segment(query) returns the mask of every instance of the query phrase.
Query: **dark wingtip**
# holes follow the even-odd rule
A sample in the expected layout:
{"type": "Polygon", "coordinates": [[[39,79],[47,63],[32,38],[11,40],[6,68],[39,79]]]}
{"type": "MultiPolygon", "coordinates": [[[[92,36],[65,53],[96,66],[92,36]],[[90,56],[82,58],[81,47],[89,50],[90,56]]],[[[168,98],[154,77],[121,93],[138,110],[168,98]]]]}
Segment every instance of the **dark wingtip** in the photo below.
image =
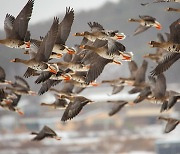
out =
{"type": "Polygon", "coordinates": [[[150,76],[153,77],[157,75],[158,75],[155,70],[153,70],[150,72],[150,76]]]}
{"type": "Polygon", "coordinates": [[[37,79],[35,82],[35,84],[40,84],[41,82],[41,81],[37,79]]]}

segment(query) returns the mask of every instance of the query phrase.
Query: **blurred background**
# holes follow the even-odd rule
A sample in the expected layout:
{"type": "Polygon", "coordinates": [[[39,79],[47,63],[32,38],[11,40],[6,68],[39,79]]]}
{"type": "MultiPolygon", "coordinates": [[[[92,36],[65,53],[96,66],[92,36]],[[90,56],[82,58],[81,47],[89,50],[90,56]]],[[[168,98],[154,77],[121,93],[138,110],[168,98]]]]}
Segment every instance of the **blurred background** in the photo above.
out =
{"type": "MultiPolygon", "coordinates": [[[[87,88],[80,94],[95,101],[95,103],[85,106],[80,114],[70,121],[64,123],[60,121],[63,111],[39,106],[41,102],[52,102],[54,98],[52,94],[49,92],[41,96],[23,96],[19,104],[26,115],[20,116],[16,113],[0,109],[0,153],[3,154],[68,154],[89,154],[93,153],[102,154],[135,154],[133,153],[142,154],[152,154],[156,153],[161,154],[176,154],[180,153],[180,127],[177,126],[175,130],[168,134],[162,134],[166,123],[156,120],[160,113],[160,105],[154,104],[150,104],[147,102],[141,103],[135,106],[128,106],[116,115],[109,117],[108,113],[111,107],[106,101],[109,100],[124,100],[131,101],[138,95],[128,95],[127,88],[120,93],[112,96],[109,95],[112,89],[109,85],[103,85],[96,88],[87,88]],[[32,142],[30,132],[39,130],[45,125],[47,125],[55,130],[58,135],[62,137],[62,141],[56,141],[52,139],[46,139],[41,142],[32,142]]],[[[151,0],[93,0],[89,1],[85,0],[48,0],[44,1],[40,0],[35,0],[34,8],[29,27],[32,38],[39,39],[39,36],[45,36],[53,20],[53,16],[58,16],[61,20],[64,16],[66,7],[72,7],[75,11],[75,18],[70,35],[66,44],[70,47],[80,43],[81,39],[71,36],[76,32],[82,32],[89,29],[87,22],[91,22],[95,21],[103,25],[105,29],[118,30],[126,34],[127,38],[121,42],[126,46],[126,50],[134,52],[134,59],[139,66],[142,63],[144,54],[156,51],[148,46],[148,42],[156,39],[158,31],[154,28],[152,28],[139,35],[131,37],[138,24],[128,22],[128,18],[136,18],[140,15],[149,15],[155,17],[163,26],[161,33],[169,32],[169,25],[179,18],[179,13],[174,13],[166,12],[164,8],[171,7],[176,7],[180,5],[176,3],[165,3],[153,4],[146,7],[140,5],[140,3],[145,3],[151,0]]],[[[24,65],[10,63],[10,60],[17,57],[23,59],[27,58],[21,50],[11,49],[0,45],[0,65],[5,69],[7,76],[7,80],[14,80],[15,75],[23,76],[26,69],[24,65]]],[[[1,0],[0,21],[0,38],[5,38],[5,34],[3,28],[4,24],[4,20],[6,13],[16,16],[28,1],[22,0],[1,0]]],[[[127,62],[123,62],[123,65],[119,66],[110,64],[106,66],[103,72],[96,81],[99,82],[105,79],[114,79],[120,77],[127,77],[129,74],[127,62]]],[[[165,73],[167,80],[167,89],[180,92],[180,78],[178,78],[180,71],[179,62],[177,62],[165,73]]],[[[166,113],[164,113],[180,119],[179,115],[180,105],[177,104],[173,109],[166,113]]],[[[27,78],[32,90],[39,91],[40,85],[34,85],[35,77],[27,78]]],[[[154,62],[148,61],[148,74],[155,66],[154,62]]],[[[56,87],[61,88],[61,83],[56,87]]]]}

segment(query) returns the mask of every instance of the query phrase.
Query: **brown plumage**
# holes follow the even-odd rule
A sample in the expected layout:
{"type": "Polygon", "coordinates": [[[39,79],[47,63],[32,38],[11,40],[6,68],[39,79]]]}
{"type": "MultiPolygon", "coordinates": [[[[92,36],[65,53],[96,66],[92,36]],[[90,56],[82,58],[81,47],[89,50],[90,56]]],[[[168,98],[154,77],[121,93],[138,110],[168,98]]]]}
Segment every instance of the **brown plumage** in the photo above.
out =
{"type": "Polygon", "coordinates": [[[149,77],[149,82],[144,88],[140,90],[140,93],[134,101],[134,103],[139,103],[146,99],[150,101],[156,102],[159,101],[162,103],[166,100],[166,79],[164,75],[162,74],[161,74],[157,76],[157,78],[150,76],[149,77]]]}
{"type": "Polygon", "coordinates": [[[7,81],[6,78],[5,70],[0,66],[0,85],[3,84],[11,84],[12,82],[11,81],[7,81]]]}
{"type": "Polygon", "coordinates": [[[158,75],[164,72],[170,68],[178,59],[179,61],[180,55],[179,53],[169,53],[167,54],[166,54],[156,67],[151,72],[150,71],[151,75],[155,76],[153,75],[158,75]]]}
{"type": "Polygon", "coordinates": [[[156,3],[160,3],[167,2],[165,3],[170,2],[175,2],[179,3],[180,1],[178,0],[154,0],[153,2],[149,3],[141,3],[142,6],[146,6],[150,4],[156,3]]]}
{"type": "Polygon", "coordinates": [[[171,11],[176,12],[180,12],[180,9],[176,8],[170,8],[172,7],[166,9],[166,11],[168,11],[173,12],[171,11]]]}
{"type": "Polygon", "coordinates": [[[176,127],[180,122],[180,120],[172,118],[168,118],[161,116],[157,119],[164,120],[167,122],[167,123],[165,127],[164,133],[168,133],[174,130],[176,127]]]}
{"type": "Polygon", "coordinates": [[[60,98],[56,98],[56,100],[54,102],[49,104],[50,103],[41,103],[41,106],[45,106],[52,107],[55,109],[64,109],[68,104],[67,100],[65,99],[60,98]]]}
{"type": "Polygon", "coordinates": [[[52,52],[52,49],[56,39],[56,37],[58,30],[58,25],[59,19],[55,17],[52,25],[49,31],[41,43],[41,44],[36,55],[32,58],[29,60],[24,60],[17,58],[12,60],[12,62],[17,62],[22,63],[26,65],[32,69],[40,71],[49,71],[53,73],[57,73],[57,69],[54,64],[49,64],[47,63],[52,52]]]}
{"type": "MultiPolygon", "coordinates": [[[[150,60],[157,62],[155,63],[159,63],[162,59],[165,54],[167,54],[166,50],[165,50],[161,48],[156,48],[156,52],[154,53],[150,53],[146,54],[142,57],[147,58],[152,59],[150,60]]],[[[166,41],[161,33],[158,33],[157,35],[158,41],[162,43],[162,42],[166,42],[166,41]]],[[[167,37],[167,42],[168,40],[168,35],[167,37]]]]}
{"type": "Polygon", "coordinates": [[[48,126],[44,126],[39,133],[35,132],[30,133],[33,135],[35,135],[37,136],[33,138],[32,141],[39,141],[44,139],[45,138],[55,138],[57,140],[61,140],[61,137],[58,137],[56,133],[54,132],[56,131],[54,131],[50,128],[48,126]]]}
{"type": "Polygon", "coordinates": [[[64,97],[70,99],[70,102],[66,108],[61,119],[61,121],[65,121],[70,120],[80,113],[80,112],[85,105],[91,102],[92,102],[92,101],[82,96],[67,96],[64,95],[60,97],[64,97]]]}
{"type": "Polygon", "coordinates": [[[171,67],[180,57],[180,23],[180,18],[174,22],[170,25],[170,38],[168,42],[161,43],[153,41],[155,43],[152,43],[152,40],[150,43],[154,46],[154,45],[154,44],[158,44],[159,45],[155,45],[156,46],[160,47],[164,49],[169,52],[173,52],[171,53],[166,54],[163,58],[151,73],[153,75],[157,75],[165,71],[171,67]]]}
{"type": "Polygon", "coordinates": [[[3,44],[9,47],[14,48],[25,48],[25,41],[27,36],[25,35],[29,35],[29,32],[27,32],[28,24],[29,20],[30,20],[33,8],[34,2],[34,0],[29,0],[22,10],[21,11],[16,18],[9,14],[6,14],[6,17],[4,23],[4,29],[6,33],[6,39],[2,40],[0,40],[0,44],[3,44]]]}
{"type": "Polygon", "coordinates": [[[19,113],[21,115],[25,114],[17,107],[17,106],[21,98],[21,95],[17,95],[17,94],[10,92],[12,93],[8,93],[6,92],[2,89],[0,89],[0,106],[5,109],[15,112],[19,113]]]}
{"type": "Polygon", "coordinates": [[[112,29],[111,31],[107,30],[104,29],[103,26],[96,22],[89,22],[88,25],[90,26],[91,30],[91,32],[86,31],[81,33],[78,33],[80,32],[74,34],[74,36],[80,36],[84,37],[93,42],[97,39],[102,40],[107,40],[111,39],[116,40],[121,40],[125,38],[125,35],[122,33],[119,34],[117,30],[113,31],[112,29]]]}
{"type": "Polygon", "coordinates": [[[30,87],[26,80],[19,76],[15,76],[15,82],[14,82],[9,86],[5,88],[8,90],[9,90],[18,95],[36,95],[36,92],[30,90],[30,87]]]}
{"type": "Polygon", "coordinates": [[[133,35],[136,35],[141,33],[145,31],[151,27],[155,27],[155,28],[160,30],[161,28],[162,30],[162,27],[160,23],[156,21],[156,18],[146,15],[142,16],[139,15],[139,19],[132,19],[134,18],[129,19],[129,22],[138,22],[140,24],[135,31],[133,35]]]}
{"type": "MultiPolygon", "coordinates": [[[[71,29],[74,19],[74,10],[72,8],[68,7],[68,9],[66,6],[66,13],[62,21],[58,24],[58,28],[57,37],[54,45],[53,46],[53,54],[51,54],[50,58],[58,58],[58,59],[63,56],[62,55],[66,53],[73,54],[75,53],[75,50],[66,46],[65,44],[70,33],[71,29]]],[[[31,46],[30,49],[39,48],[40,45],[42,40],[41,41],[39,40],[31,39],[30,46],[31,46]]],[[[32,51],[36,53],[38,51],[32,51]]]]}
{"type": "Polygon", "coordinates": [[[134,88],[127,92],[130,94],[133,94],[139,92],[146,86],[147,86],[147,83],[145,82],[146,76],[146,74],[148,63],[146,60],[143,60],[142,64],[136,71],[136,75],[134,79],[135,80],[129,80],[132,81],[128,84],[134,86],[134,88]]]}
{"type": "Polygon", "coordinates": [[[112,116],[119,112],[119,111],[127,104],[129,103],[126,101],[119,100],[121,101],[108,101],[108,103],[113,103],[114,105],[110,112],[109,111],[109,116],[112,116]]]}
{"type": "Polygon", "coordinates": [[[177,102],[179,99],[180,101],[180,94],[176,94],[178,95],[170,95],[168,102],[168,104],[167,109],[171,109],[177,102]]]}
{"type": "Polygon", "coordinates": [[[179,19],[175,21],[169,26],[170,32],[170,39],[168,41],[164,42],[160,42],[152,41],[149,43],[151,47],[157,47],[162,48],[169,52],[174,52],[179,53],[180,51],[180,23],[179,25],[180,21],[180,17],[179,19]]]}

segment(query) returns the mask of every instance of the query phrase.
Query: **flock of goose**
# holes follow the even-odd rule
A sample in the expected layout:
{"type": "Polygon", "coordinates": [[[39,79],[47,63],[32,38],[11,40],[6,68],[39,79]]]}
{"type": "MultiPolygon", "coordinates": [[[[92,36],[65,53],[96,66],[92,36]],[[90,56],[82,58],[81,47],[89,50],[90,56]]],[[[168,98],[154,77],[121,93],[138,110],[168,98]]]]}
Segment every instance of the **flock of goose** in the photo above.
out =
{"type": "MultiPolygon", "coordinates": [[[[112,95],[120,92],[126,86],[130,86],[134,87],[129,92],[129,94],[139,93],[138,97],[132,102],[121,100],[113,102],[107,101],[114,104],[114,108],[110,111],[109,115],[112,116],[122,109],[126,105],[136,104],[146,100],[150,102],[158,102],[162,104],[160,113],[171,109],[180,98],[180,93],[166,90],[166,79],[163,72],[170,68],[170,66],[180,58],[180,18],[169,25],[170,32],[166,33],[167,39],[166,41],[162,34],[158,33],[159,42],[153,41],[149,42],[150,47],[157,48],[157,52],[144,55],[144,58],[149,58],[158,64],[148,77],[149,81],[146,81],[146,71],[149,63],[145,60],[139,68],[133,58],[133,52],[126,52],[126,47],[119,41],[126,38],[125,34],[121,33],[117,30],[106,30],[102,25],[97,22],[89,22],[90,31],[80,32],[75,33],[74,36],[82,38],[81,44],[70,47],[66,46],[66,42],[68,38],[74,19],[74,12],[73,8],[66,8],[66,13],[61,23],[58,17],[54,17],[52,24],[45,37],[41,37],[37,40],[31,38],[30,31],[28,31],[28,24],[33,10],[34,0],[29,0],[17,17],[7,14],[4,21],[4,28],[6,35],[5,39],[0,40],[0,44],[4,45],[11,48],[23,49],[25,54],[30,56],[29,60],[16,58],[10,61],[16,63],[21,63],[27,66],[27,70],[24,75],[25,78],[32,77],[37,77],[35,84],[42,84],[38,94],[41,95],[48,91],[53,91],[56,100],[50,104],[46,103],[41,103],[42,106],[51,106],[57,109],[61,108],[65,109],[61,121],[66,121],[71,119],[78,115],[85,105],[93,102],[93,101],[77,94],[86,88],[100,85],[94,81],[102,72],[105,66],[110,63],[121,65],[123,61],[128,62],[130,73],[130,77],[124,78],[119,78],[112,80],[105,80],[100,84],[110,84],[113,88],[112,95]],[[64,87],[60,91],[52,87],[64,81],[64,87]]],[[[22,95],[37,95],[37,93],[31,90],[29,85],[23,77],[15,76],[15,81],[7,81],[4,69],[0,66],[0,106],[8,110],[17,112],[22,115],[23,113],[18,107],[18,103],[22,95]]],[[[155,17],[147,16],[139,16],[139,19],[129,19],[129,22],[136,22],[140,24],[135,31],[134,36],[139,34],[155,26],[159,31],[162,27],[155,17]]],[[[41,140],[46,137],[51,137],[59,140],[61,139],[49,126],[44,126],[40,133],[32,132],[36,137],[31,140],[41,140]]],[[[180,120],[161,116],[158,118],[167,121],[165,133],[169,133],[179,124],[180,120]]],[[[180,3],[180,0],[157,0],[151,3],[170,2],[168,1],[180,3]]],[[[168,8],[167,11],[173,11],[180,12],[179,8],[168,8]]],[[[150,3],[140,4],[147,7],[150,3]]]]}

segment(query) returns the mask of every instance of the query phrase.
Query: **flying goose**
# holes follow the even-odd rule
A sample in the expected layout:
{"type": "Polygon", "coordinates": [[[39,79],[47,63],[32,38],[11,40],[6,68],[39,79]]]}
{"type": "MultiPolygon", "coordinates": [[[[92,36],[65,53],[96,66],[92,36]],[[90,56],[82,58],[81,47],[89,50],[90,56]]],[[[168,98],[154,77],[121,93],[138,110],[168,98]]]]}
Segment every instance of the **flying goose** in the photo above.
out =
{"type": "Polygon", "coordinates": [[[126,101],[121,100],[117,101],[108,101],[108,103],[113,103],[114,105],[110,112],[109,111],[109,116],[112,116],[119,112],[127,103],[128,105],[128,102],[126,101]]]}
{"type": "Polygon", "coordinates": [[[167,123],[165,127],[164,133],[168,133],[174,130],[176,127],[180,122],[180,120],[172,118],[167,118],[163,116],[160,116],[158,119],[166,121],[167,123]]]}
{"type": "Polygon", "coordinates": [[[159,63],[154,69],[154,70],[151,71],[151,75],[157,75],[164,72],[165,71],[171,67],[180,57],[180,52],[179,54],[180,48],[180,19],[178,19],[170,25],[170,38],[168,42],[159,43],[159,42],[152,41],[150,42],[151,46],[155,47],[159,47],[164,49],[168,52],[170,52],[163,56],[162,60],[159,63]]]}
{"type": "Polygon", "coordinates": [[[79,114],[83,107],[87,104],[92,102],[92,101],[82,96],[70,96],[62,95],[61,98],[66,98],[70,100],[70,102],[66,108],[61,119],[61,121],[65,121],[70,120],[79,114]]]}
{"type": "Polygon", "coordinates": [[[2,44],[8,47],[13,48],[20,48],[25,49],[26,47],[26,43],[25,41],[27,36],[25,35],[29,35],[29,32],[27,30],[29,21],[31,17],[32,12],[34,3],[34,0],[29,0],[22,10],[21,11],[16,18],[13,16],[7,13],[4,22],[4,29],[6,34],[6,38],[2,40],[0,40],[0,44],[2,44]]]}
{"type": "Polygon", "coordinates": [[[41,103],[41,106],[47,106],[51,107],[55,109],[63,109],[68,105],[68,101],[66,99],[62,98],[57,98],[60,96],[55,94],[54,93],[55,99],[55,101],[54,102],[49,104],[50,103],[43,103],[45,102],[41,103]]]}
{"type": "MultiPolygon", "coordinates": [[[[161,48],[156,48],[156,52],[154,53],[145,54],[143,57],[144,58],[148,58],[157,63],[159,63],[162,59],[165,54],[167,54],[166,50],[165,50],[161,48]]],[[[157,36],[159,42],[165,42],[165,40],[162,34],[160,33],[158,33],[157,36]]],[[[167,34],[166,36],[168,37],[167,34]]]]}
{"type": "Polygon", "coordinates": [[[142,6],[146,6],[150,4],[156,3],[167,2],[175,2],[180,3],[180,0],[155,0],[151,3],[141,3],[142,6]]]}
{"type": "Polygon", "coordinates": [[[61,137],[58,137],[55,131],[54,131],[50,128],[48,126],[44,126],[40,131],[39,133],[35,132],[30,133],[33,135],[37,135],[31,140],[34,141],[39,141],[44,139],[45,138],[53,138],[57,140],[61,140],[61,137]]]}
{"type": "Polygon", "coordinates": [[[36,95],[36,92],[30,90],[30,87],[26,80],[19,76],[15,76],[15,82],[13,83],[11,83],[11,85],[6,87],[7,90],[9,90],[18,95],[36,95]]]}
{"type": "MultiPolygon", "coordinates": [[[[55,17],[52,25],[49,31],[41,43],[40,47],[39,47],[38,51],[34,57],[28,60],[25,60],[17,58],[14,59],[10,62],[15,62],[22,63],[26,65],[30,68],[30,74],[32,70],[33,69],[39,71],[49,71],[56,74],[58,70],[57,66],[54,64],[48,64],[48,61],[50,56],[52,52],[52,49],[56,39],[56,37],[58,30],[58,25],[59,19],[55,17]]],[[[28,69],[27,71],[29,71],[28,69]]]]}
{"type": "Polygon", "coordinates": [[[170,40],[169,40],[166,42],[159,42],[153,41],[149,42],[150,46],[153,47],[157,47],[162,48],[169,52],[174,52],[179,53],[180,51],[180,34],[179,36],[180,32],[180,18],[174,22],[169,26],[170,32],[170,40]]]}
{"type": "Polygon", "coordinates": [[[0,85],[5,84],[11,84],[12,82],[11,81],[7,81],[6,78],[5,70],[0,66],[0,85]]]}
{"type": "Polygon", "coordinates": [[[130,17],[129,22],[138,22],[140,24],[135,31],[133,35],[136,35],[141,33],[145,31],[151,27],[154,27],[159,30],[163,28],[162,27],[160,23],[156,20],[157,19],[151,16],[145,15],[141,16],[140,14],[139,17],[141,19],[137,19],[131,18],[130,17]]]}
{"type": "Polygon", "coordinates": [[[20,115],[23,115],[24,114],[17,106],[21,98],[21,95],[18,95],[14,93],[8,94],[10,93],[6,93],[3,89],[0,89],[0,106],[5,109],[16,112],[20,115]]]}
{"type": "Polygon", "coordinates": [[[91,32],[86,31],[81,33],[78,32],[73,35],[76,36],[80,36],[84,37],[93,42],[97,39],[102,40],[107,40],[111,39],[116,40],[120,40],[125,39],[126,35],[125,37],[124,33],[120,33],[120,35],[117,30],[113,31],[105,30],[103,27],[103,26],[96,22],[89,22],[88,25],[90,26],[91,30],[91,32]]]}
{"type": "Polygon", "coordinates": [[[165,10],[167,11],[180,12],[180,9],[178,8],[172,8],[170,7],[165,10]]]}

